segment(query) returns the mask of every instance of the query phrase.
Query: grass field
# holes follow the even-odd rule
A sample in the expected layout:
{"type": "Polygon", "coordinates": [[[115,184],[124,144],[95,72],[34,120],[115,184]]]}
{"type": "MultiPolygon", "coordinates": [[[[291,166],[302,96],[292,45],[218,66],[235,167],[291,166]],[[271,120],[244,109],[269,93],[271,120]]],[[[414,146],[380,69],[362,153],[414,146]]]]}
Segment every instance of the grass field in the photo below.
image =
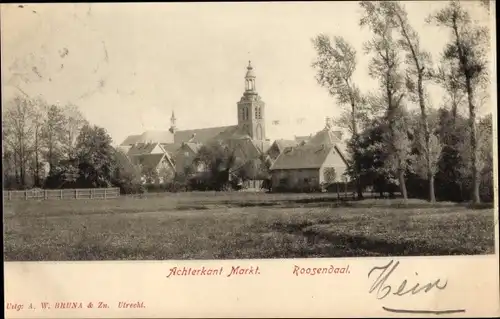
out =
{"type": "Polygon", "coordinates": [[[451,203],[430,204],[419,200],[410,200],[404,205],[400,199],[388,200],[369,199],[356,202],[337,202],[334,194],[197,193],[181,193],[141,198],[125,197],[108,200],[67,200],[6,202],[4,208],[4,257],[6,261],[63,260],[121,260],[272,258],[441,255],[486,254],[494,252],[494,221],[492,208],[471,208],[451,203]]]}

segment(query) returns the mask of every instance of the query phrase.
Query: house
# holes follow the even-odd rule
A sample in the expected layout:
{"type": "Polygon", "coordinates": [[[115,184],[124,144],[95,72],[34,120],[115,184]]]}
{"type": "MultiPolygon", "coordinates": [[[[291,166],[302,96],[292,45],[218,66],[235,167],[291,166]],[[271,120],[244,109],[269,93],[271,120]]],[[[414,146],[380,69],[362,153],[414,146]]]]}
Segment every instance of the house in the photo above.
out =
{"type": "MultiPolygon", "coordinates": [[[[136,142],[129,146],[126,155],[131,164],[135,165],[140,171],[143,183],[160,183],[174,176],[176,171],[174,163],[171,157],[159,142],[136,142]]],[[[123,152],[124,148],[120,148],[123,152]]]]}
{"type": "Polygon", "coordinates": [[[175,175],[175,167],[168,154],[164,153],[162,154],[143,154],[135,156],[131,158],[133,164],[138,166],[140,169],[142,174],[141,179],[143,183],[162,183],[172,179],[175,175]]]}
{"type": "MultiPolygon", "coordinates": [[[[194,161],[197,155],[199,150],[204,144],[198,143],[191,143],[183,143],[176,149],[171,149],[171,154],[173,154],[172,158],[177,172],[185,172],[188,167],[192,167],[194,161]]],[[[199,171],[203,170],[202,167],[197,167],[195,171],[199,171]]]]}
{"type": "Polygon", "coordinates": [[[271,168],[271,186],[273,191],[302,191],[321,190],[325,185],[333,183],[344,183],[348,181],[348,177],[345,174],[348,164],[348,158],[338,134],[332,131],[327,124],[327,127],[313,136],[304,144],[285,149],[276,159],[271,168]]]}

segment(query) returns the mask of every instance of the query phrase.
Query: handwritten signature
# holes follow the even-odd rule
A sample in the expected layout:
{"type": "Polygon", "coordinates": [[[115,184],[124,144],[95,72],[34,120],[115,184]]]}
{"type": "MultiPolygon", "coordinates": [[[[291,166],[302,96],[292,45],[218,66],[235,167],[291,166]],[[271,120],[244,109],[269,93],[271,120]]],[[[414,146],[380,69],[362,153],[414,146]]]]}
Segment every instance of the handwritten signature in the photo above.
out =
{"type": "Polygon", "coordinates": [[[434,288],[441,290],[444,290],[447,286],[447,281],[445,281],[443,285],[440,278],[434,281],[421,286],[421,284],[417,283],[410,288],[407,288],[408,282],[406,279],[400,284],[398,289],[393,292],[393,288],[390,284],[386,284],[386,283],[390,277],[400,264],[399,261],[395,262],[392,259],[387,265],[383,266],[377,266],[372,268],[368,274],[368,278],[377,271],[379,272],[379,276],[375,280],[369,290],[369,293],[373,293],[376,292],[377,299],[384,299],[392,292],[393,295],[399,296],[403,296],[408,294],[415,295],[422,292],[426,293],[430,291],[434,288]]]}
{"type": "MultiPolygon", "coordinates": [[[[447,287],[448,281],[446,280],[442,283],[442,279],[438,279],[424,284],[419,283],[409,284],[407,279],[403,280],[398,286],[391,286],[390,282],[390,278],[401,262],[391,260],[389,263],[383,266],[376,266],[371,269],[368,274],[368,278],[376,276],[378,272],[378,277],[374,280],[369,290],[370,294],[376,293],[377,299],[382,300],[391,294],[396,296],[415,295],[422,293],[426,293],[434,289],[443,290],[447,287]]],[[[462,309],[439,310],[417,310],[395,309],[385,307],[381,307],[386,311],[399,313],[430,314],[447,314],[461,312],[466,312],[462,309]]]]}

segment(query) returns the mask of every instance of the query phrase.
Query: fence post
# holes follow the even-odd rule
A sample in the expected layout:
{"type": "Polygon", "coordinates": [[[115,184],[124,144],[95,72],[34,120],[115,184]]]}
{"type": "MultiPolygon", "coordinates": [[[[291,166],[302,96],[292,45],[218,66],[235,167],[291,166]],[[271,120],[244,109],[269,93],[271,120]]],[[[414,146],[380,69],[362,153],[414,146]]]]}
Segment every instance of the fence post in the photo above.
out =
{"type": "Polygon", "coordinates": [[[28,191],[26,190],[24,191],[25,195],[25,200],[28,200],[28,191]]]}
{"type": "Polygon", "coordinates": [[[47,190],[45,188],[44,193],[44,200],[47,200],[48,196],[47,194],[47,190]]]}
{"type": "Polygon", "coordinates": [[[60,199],[63,199],[63,191],[61,188],[60,193],[60,199]]]}
{"type": "Polygon", "coordinates": [[[75,198],[76,199],[78,199],[78,189],[75,189],[75,194],[74,192],[75,198]]]}
{"type": "Polygon", "coordinates": [[[12,198],[11,194],[13,193],[10,191],[8,191],[8,199],[11,200],[12,198]]]}
{"type": "Polygon", "coordinates": [[[104,199],[108,198],[107,197],[107,188],[105,188],[104,191],[104,199]]]}
{"type": "Polygon", "coordinates": [[[90,198],[93,199],[93,192],[94,194],[93,190],[95,190],[91,188],[90,191],[90,198]]]}

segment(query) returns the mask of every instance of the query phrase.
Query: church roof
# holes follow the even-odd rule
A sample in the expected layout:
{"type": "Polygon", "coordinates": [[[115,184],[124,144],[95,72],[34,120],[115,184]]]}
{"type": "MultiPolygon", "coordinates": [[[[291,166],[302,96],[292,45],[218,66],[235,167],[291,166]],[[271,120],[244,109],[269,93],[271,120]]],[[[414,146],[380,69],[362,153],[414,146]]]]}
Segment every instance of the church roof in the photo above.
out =
{"type": "Polygon", "coordinates": [[[204,143],[214,138],[224,132],[232,129],[236,127],[235,125],[231,126],[227,126],[207,128],[196,129],[180,131],[176,131],[174,139],[175,143],[191,142],[194,143],[204,143]]]}
{"type": "Polygon", "coordinates": [[[142,142],[149,142],[166,143],[170,143],[174,142],[174,138],[173,135],[170,131],[166,130],[149,130],[151,131],[146,131],[141,135],[140,140],[142,142]]]}
{"type": "Polygon", "coordinates": [[[180,144],[184,142],[204,143],[224,132],[230,130],[234,129],[238,126],[235,125],[231,126],[227,126],[197,129],[178,131],[173,134],[167,130],[154,130],[146,131],[139,135],[129,135],[120,145],[131,145],[137,143],[145,143],[156,142],[163,145],[168,144],[180,144]]]}
{"type": "Polygon", "coordinates": [[[123,146],[131,145],[135,143],[139,140],[141,135],[139,134],[137,135],[131,135],[126,138],[121,144],[123,146]]]}
{"type": "Polygon", "coordinates": [[[120,144],[124,146],[127,145],[132,145],[138,143],[173,143],[174,139],[172,133],[167,130],[150,130],[146,131],[139,135],[130,135],[120,144]]]}

